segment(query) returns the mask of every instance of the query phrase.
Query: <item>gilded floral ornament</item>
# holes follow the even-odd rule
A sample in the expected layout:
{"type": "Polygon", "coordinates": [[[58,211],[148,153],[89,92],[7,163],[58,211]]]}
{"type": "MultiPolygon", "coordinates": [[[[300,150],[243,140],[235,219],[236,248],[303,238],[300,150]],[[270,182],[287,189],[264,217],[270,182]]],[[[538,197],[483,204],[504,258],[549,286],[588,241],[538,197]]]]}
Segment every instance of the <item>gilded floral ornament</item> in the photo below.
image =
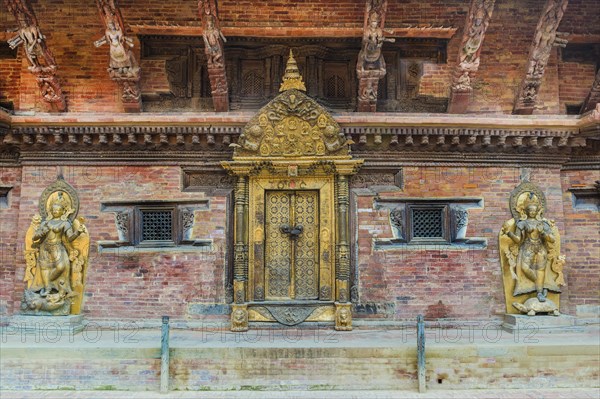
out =
{"type": "Polygon", "coordinates": [[[529,182],[523,182],[511,193],[510,202],[510,208],[513,219],[506,221],[502,227],[499,237],[499,243],[507,311],[509,313],[525,313],[531,315],[542,313],[559,315],[559,294],[565,283],[563,272],[563,266],[565,262],[565,256],[560,254],[560,235],[554,221],[543,218],[546,207],[546,200],[542,191],[536,186],[529,182]]]}
{"type": "Polygon", "coordinates": [[[74,188],[60,178],[45,190],[40,197],[39,209],[40,213],[33,216],[32,221],[25,237],[25,255],[26,267],[24,280],[27,284],[21,304],[21,313],[37,315],[60,315],[79,314],[81,310],[89,253],[90,237],[83,217],[77,217],[79,206],[79,200],[74,188]]]}
{"type": "Polygon", "coordinates": [[[261,109],[255,117],[245,126],[237,144],[231,144],[235,149],[234,158],[243,157],[271,157],[338,156],[348,157],[349,153],[349,142],[342,133],[339,125],[322,106],[302,92],[305,88],[291,51],[281,89],[283,92],[261,109]]]}

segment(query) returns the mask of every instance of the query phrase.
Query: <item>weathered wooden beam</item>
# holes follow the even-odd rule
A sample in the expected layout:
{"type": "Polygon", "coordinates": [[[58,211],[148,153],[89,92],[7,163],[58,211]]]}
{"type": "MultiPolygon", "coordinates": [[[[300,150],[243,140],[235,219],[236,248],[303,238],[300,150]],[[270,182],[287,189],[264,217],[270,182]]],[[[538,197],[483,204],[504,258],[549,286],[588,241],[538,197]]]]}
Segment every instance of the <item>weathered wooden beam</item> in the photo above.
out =
{"type": "Polygon", "coordinates": [[[382,46],[385,41],[393,42],[395,39],[385,38],[384,33],[385,18],[387,9],[387,0],[367,0],[365,7],[363,31],[362,47],[359,53],[356,70],[359,81],[358,88],[358,112],[376,112],[378,92],[378,81],[386,75],[386,67],[382,52],[382,46]]]}
{"type": "Polygon", "coordinates": [[[536,28],[535,34],[530,48],[529,55],[526,67],[526,74],[521,83],[515,99],[513,110],[513,114],[523,114],[528,115],[532,114],[536,104],[543,77],[553,46],[565,47],[567,42],[557,30],[563,16],[569,0],[547,0],[544,6],[542,14],[536,28]]]}
{"type": "Polygon", "coordinates": [[[584,102],[580,111],[580,114],[582,114],[592,110],[596,108],[597,104],[600,103],[600,67],[595,75],[595,79],[589,92],[584,102]]]}
{"type": "Polygon", "coordinates": [[[58,67],[53,55],[45,42],[46,37],[41,32],[36,16],[28,0],[4,0],[8,9],[14,16],[20,26],[16,29],[17,35],[8,40],[9,47],[13,49],[20,45],[22,45],[30,65],[28,69],[35,77],[43,100],[49,104],[52,110],[61,112],[66,111],[66,103],[56,72],[58,67]]]}
{"type": "Polygon", "coordinates": [[[495,2],[495,0],[472,0],[465,24],[460,49],[451,87],[451,93],[448,108],[448,113],[465,113],[472,97],[473,89],[471,82],[474,75],[477,71],[480,63],[480,54],[486,30],[490,22],[495,2]]]}
{"type": "Polygon", "coordinates": [[[203,27],[203,35],[205,46],[205,53],[207,57],[207,66],[214,108],[216,112],[225,112],[229,110],[229,93],[225,66],[224,49],[224,43],[227,40],[220,30],[216,0],[199,0],[198,3],[199,12],[203,27]]]}
{"type": "Polygon", "coordinates": [[[130,112],[141,112],[141,91],[139,86],[140,74],[140,68],[136,59],[131,49],[134,47],[133,40],[124,34],[125,28],[122,16],[116,0],[96,0],[99,12],[105,27],[105,31],[104,36],[94,42],[95,47],[99,47],[105,44],[109,45],[110,56],[109,67],[107,68],[110,78],[118,83],[121,89],[121,98],[125,111],[130,112]]]}

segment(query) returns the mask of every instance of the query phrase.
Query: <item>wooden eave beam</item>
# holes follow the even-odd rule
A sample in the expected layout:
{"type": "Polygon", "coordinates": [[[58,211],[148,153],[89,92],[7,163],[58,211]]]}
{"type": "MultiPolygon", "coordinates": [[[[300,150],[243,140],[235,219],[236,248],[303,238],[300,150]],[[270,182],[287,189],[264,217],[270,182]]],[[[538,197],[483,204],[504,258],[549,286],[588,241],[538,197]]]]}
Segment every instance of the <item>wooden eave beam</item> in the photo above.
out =
{"type": "Polygon", "coordinates": [[[600,102],[600,68],[596,71],[595,79],[585,100],[580,111],[580,115],[585,113],[593,110],[597,108],[597,107],[600,102]]]}
{"type": "Polygon", "coordinates": [[[473,94],[472,80],[478,69],[480,62],[480,55],[486,31],[492,16],[495,0],[472,0],[463,31],[462,39],[451,87],[451,93],[448,108],[448,113],[465,113],[467,109],[473,94]]]}
{"type": "Polygon", "coordinates": [[[96,47],[107,45],[110,52],[110,58],[108,72],[112,80],[118,83],[121,91],[121,99],[125,112],[141,112],[141,91],[139,83],[141,75],[140,68],[132,50],[133,46],[133,41],[125,35],[125,26],[122,15],[116,0],[95,0],[105,29],[104,36],[94,42],[96,47]]]}
{"type": "Polygon", "coordinates": [[[199,0],[198,5],[199,15],[202,22],[202,34],[205,45],[205,52],[207,59],[207,67],[211,88],[211,93],[215,112],[225,112],[229,111],[229,93],[225,63],[224,43],[226,39],[220,28],[216,0],[199,0]]]}
{"type": "Polygon", "coordinates": [[[513,110],[513,114],[531,115],[536,105],[544,73],[554,45],[557,46],[566,47],[566,41],[557,30],[563,16],[569,0],[547,0],[544,7],[536,28],[533,40],[531,44],[527,62],[525,75],[519,87],[515,100],[513,110]]]}
{"type": "Polygon", "coordinates": [[[64,95],[56,72],[58,68],[56,61],[46,42],[46,38],[42,33],[39,26],[37,18],[28,0],[5,0],[6,7],[14,16],[18,23],[17,34],[11,38],[7,40],[9,45],[13,49],[20,45],[22,46],[27,59],[29,63],[29,71],[35,76],[41,96],[43,101],[50,105],[51,111],[57,111],[62,112],[66,111],[66,104],[64,95]]]}

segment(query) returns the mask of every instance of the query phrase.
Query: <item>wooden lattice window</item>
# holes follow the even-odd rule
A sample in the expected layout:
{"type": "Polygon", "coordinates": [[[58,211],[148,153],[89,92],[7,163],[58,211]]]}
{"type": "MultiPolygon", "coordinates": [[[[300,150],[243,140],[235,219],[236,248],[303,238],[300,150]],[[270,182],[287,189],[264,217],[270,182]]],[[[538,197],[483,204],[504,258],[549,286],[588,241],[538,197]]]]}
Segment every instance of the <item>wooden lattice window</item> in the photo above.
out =
{"type": "Polygon", "coordinates": [[[450,238],[447,213],[448,213],[448,205],[420,204],[409,204],[407,208],[408,223],[407,224],[409,241],[439,241],[448,242],[450,238]]]}
{"type": "Polygon", "coordinates": [[[141,222],[141,241],[173,241],[173,209],[165,210],[145,210],[140,210],[141,222]]]}
{"type": "Polygon", "coordinates": [[[346,98],[345,87],[345,83],[344,79],[337,75],[333,75],[327,79],[326,86],[326,97],[331,98],[346,98]]]}
{"type": "Polygon", "coordinates": [[[242,94],[245,96],[254,96],[258,97],[263,95],[264,80],[264,76],[260,72],[256,70],[252,70],[246,73],[245,73],[242,79],[242,94]]]}

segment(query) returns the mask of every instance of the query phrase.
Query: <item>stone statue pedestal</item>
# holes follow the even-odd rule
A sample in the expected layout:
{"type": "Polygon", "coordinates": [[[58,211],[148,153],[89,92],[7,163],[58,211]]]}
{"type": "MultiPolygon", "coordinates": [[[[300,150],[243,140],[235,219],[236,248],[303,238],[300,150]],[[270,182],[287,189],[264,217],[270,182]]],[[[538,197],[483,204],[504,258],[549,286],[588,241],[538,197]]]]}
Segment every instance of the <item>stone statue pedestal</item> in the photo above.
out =
{"type": "Polygon", "coordinates": [[[524,331],[532,333],[538,332],[543,333],[558,333],[583,331],[582,327],[576,325],[576,319],[574,316],[564,315],[555,316],[551,315],[538,315],[532,316],[517,314],[504,314],[504,320],[501,327],[504,331],[512,333],[520,331],[524,331]]]}
{"type": "Polygon", "coordinates": [[[85,327],[83,323],[84,319],[82,315],[51,316],[19,315],[15,315],[8,319],[7,331],[12,331],[16,334],[26,335],[30,339],[39,337],[42,340],[55,340],[58,335],[71,336],[82,331],[85,327]]]}

